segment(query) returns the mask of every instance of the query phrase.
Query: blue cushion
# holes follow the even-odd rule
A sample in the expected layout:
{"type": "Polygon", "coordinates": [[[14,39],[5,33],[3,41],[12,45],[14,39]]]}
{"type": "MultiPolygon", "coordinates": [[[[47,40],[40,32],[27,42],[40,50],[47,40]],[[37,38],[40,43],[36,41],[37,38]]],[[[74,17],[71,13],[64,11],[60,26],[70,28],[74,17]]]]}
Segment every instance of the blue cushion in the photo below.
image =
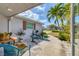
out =
{"type": "Polygon", "coordinates": [[[0,44],[0,47],[4,47],[4,55],[7,56],[17,56],[19,52],[17,48],[13,46],[6,44],[0,44]]]}

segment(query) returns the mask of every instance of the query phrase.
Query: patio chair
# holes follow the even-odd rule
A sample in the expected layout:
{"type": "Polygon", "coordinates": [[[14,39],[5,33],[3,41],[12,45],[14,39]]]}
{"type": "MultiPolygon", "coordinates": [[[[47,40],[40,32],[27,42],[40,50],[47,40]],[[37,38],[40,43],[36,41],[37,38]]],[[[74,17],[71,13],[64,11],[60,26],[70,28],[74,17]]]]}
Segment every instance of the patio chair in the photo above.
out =
{"type": "Polygon", "coordinates": [[[32,33],[31,37],[32,39],[32,43],[34,40],[35,39],[43,39],[43,36],[40,34],[38,34],[38,30],[36,30],[36,31],[32,33]]]}
{"type": "Polygon", "coordinates": [[[19,55],[19,51],[16,47],[6,44],[0,44],[0,47],[3,47],[4,49],[4,56],[18,56],[19,55]]]}

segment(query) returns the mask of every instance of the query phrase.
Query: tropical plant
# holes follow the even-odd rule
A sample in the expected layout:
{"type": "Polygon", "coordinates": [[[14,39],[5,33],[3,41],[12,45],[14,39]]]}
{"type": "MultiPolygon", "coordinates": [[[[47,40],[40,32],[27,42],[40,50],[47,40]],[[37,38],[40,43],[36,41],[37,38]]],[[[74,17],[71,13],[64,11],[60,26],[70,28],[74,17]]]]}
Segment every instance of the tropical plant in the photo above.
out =
{"type": "Polygon", "coordinates": [[[53,6],[48,12],[48,16],[47,14],[48,18],[48,20],[53,20],[50,18],[54,18],[52,19],[56,22],[54,22],[55,24],[58,23],[58,26],[62,27],[64,31],[59,31],[58,34],[59,32],[59,36],[58,36],[60,40],[62,40],[69,41],[70,37],[69,34],[70,36],[70,25],[69,27],[70,23],[70,4],[68,2],[67,4],[59,3],[60,4],[56,4],[54,8],[53,6]],[[67,21],[67,23],[66,24],[63,22],[67,21]]]}
{"type": "Polygon", "coordinates": [[[52,28],[56,26],[53,24],[48,25],[52,28]]]}
{"type": "Polygon", "coordinates": [[[49,10],[47,15],[48,19],[48,21],[52,20],[50,19],[53,18],[55,24],[58,24],[59,27],[59,18],[58,20],[59,16],[58,14],[59,12],[60,8],[61,10],[61,5],[63,4],[60,4],[62,3],[58,4],[54,7],[53,7],[49,10]]]}
{"type": "Polygon", "coordinates": [[[16,34],[20,36],[21,36],[25,34],[25,33],[21,31],[16,34]]]}
{"type": "MultiPolygon", "coordinates": [[[[49,21],[50,21],[52,17],[54,19],[54,23],[57,24],[58,24],[58,27],[60,23],[59,22],[61,21],[62,28],[64,28],[64,21],[68,21],[65,19],[70,19],[70,4],[66,4],[61,3],[57,4],[56,3],[55,7],[53,7],[48,11],[48,15],[47,16],[49,21]]],[[[69,21],[68,22],[69,24],[69,21]]]]}
{"type": "Polygon", "coordinates": [[[51,30],[55,29],[55,25],[53,24],[51,24],[48,26],[50,30],[51,30]]]}
{"type": "Polygon", "coordinates": [[[69,43],[70,39],[70,35],[69,34],[64,32],[60,32],[58,38],[63,41],[68,41],[69,43]]]}
{"type": "Polygon", "coordinates": [[[22,36],[26,34],[21,30],[17,32],[16,35],[18,35],[18,42],[22,42],[20,41],[23,40],[22,36]]]}
{"type": "Polygon", "coordinates": [[[54,21],[55,25],[57,22],[58,21],[59,26],[61,23],[61,25],[64,30],[64,33],[62,30],[59,34],[59,38],[62,40],[69,39],[70,38],[69,34],[70,36],[70,21],[71,17],[79,16],[79,4],[74,4],[74,6],[72,8],[74,8],[74,11],[71,12],[71,7],[70,8],[71,4],[69,3],[63,4],[59,3],[61,4],[56,4],[54,8],[53,6],[48,12],[48,16],[47,14],[48,20],[54,20],[56,21],[55,23],[54,21]],[[76,16],[72,16],[69,14],[74,13],[75,15],[76,16]],[[67,21],[66,25],[64,22],[67,21]],[[58,6],[58,7],[57,8],[57,6],[58,6]],[[53,18],[54,19],[52,19],[52,18],[53,18]],[[65,20],[66,21],[64,21],[64,20],[65,20]],[[59,22],[60,21],[62,22],[59,22]]]}
{"type": "Polygon", "coordinates": [[[75,12],[75,16],[79,16],[79,3],[76,3],[75,5],[74,3],[74,7],[75,11],[73,12],[75,12]]]}
{"type": "Polygon", "coordinates": [[[3,40],[3,33],[0,33],[0,41],[3,40]]]}

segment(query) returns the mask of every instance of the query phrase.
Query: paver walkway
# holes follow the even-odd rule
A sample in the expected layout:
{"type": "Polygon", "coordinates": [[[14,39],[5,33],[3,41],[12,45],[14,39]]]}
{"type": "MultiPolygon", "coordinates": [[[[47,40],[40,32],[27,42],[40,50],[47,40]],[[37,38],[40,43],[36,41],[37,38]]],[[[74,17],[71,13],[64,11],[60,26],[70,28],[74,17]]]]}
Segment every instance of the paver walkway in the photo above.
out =
{"type": "MultiPolygon", "coordinates": [[[[66,56],[67,54],[68,49],[67,44],[66,42],[61,43],[63,42],[61,41],[57,38],[52,36],[49,36],[48,40],[50,41],[43,41],[39,43],[33,47],[31,49],[31,56],[66,56]]],[[[22,55],[24,56],[28,56],[29,55],[29,51],[27,51],[22,55]]]]}

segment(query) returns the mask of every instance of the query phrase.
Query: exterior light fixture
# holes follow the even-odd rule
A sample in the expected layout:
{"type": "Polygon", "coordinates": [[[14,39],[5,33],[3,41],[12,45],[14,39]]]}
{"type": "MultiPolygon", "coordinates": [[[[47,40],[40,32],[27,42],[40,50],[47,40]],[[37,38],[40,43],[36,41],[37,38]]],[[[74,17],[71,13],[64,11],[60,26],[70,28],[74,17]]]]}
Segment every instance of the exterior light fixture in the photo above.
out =
{"type": "Polygon", "coordinates": [[[9,8],[8,7],[8,11],[12,12],[13,10],[9,8]]]}

